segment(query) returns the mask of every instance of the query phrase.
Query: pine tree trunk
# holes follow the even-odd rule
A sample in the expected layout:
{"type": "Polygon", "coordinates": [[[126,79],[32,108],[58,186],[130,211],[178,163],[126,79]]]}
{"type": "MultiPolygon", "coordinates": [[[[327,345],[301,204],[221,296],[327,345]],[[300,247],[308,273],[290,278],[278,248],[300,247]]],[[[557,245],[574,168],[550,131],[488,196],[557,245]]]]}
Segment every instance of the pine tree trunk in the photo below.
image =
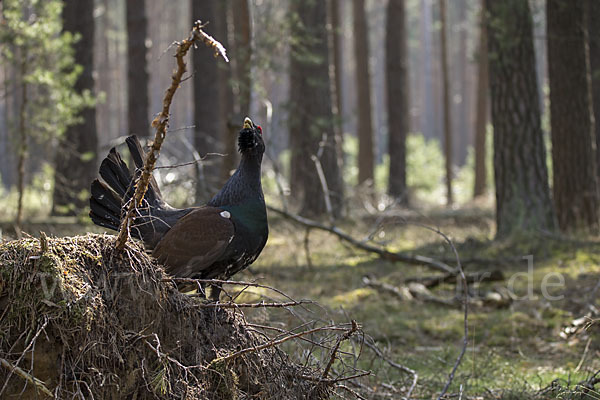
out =
{"type": "Polygon", "coordinates": [[[433,24],[432,19],[431,0],[421,0],[422,23],[420,24],[421,30],[420,34],[422,46],[422,51],[421,55],[422,59],[421,63],[423,71],[422,78],[422,87],[423,99],[420,105],[420,126],[422,134],[428,139],[437,138],[436,123],[435,101],[433,75],[433,61],[432,26],[433,24]]]}
{"type": "Polygon", "coordinates": [[[445,161],[446,183],[446,197],[447,205],[450,206],[453,204],[452,175],[452,155],[453,151],[452,140],[452,126],[450,113],[451,109],[450,96],[450,89],[448,65],[446,28],[447,22],[446,0],[440,0],[440,16],[441,20],[440,33],[441,61],[443,104],[444,144],[445,161]]]}
{"type": "Polygon", "coordinates": [[[486,0],[489,14],[488,31],[489,71],[491,98],[492,119],[494,130],[494,165],[496,192],[496,205],[497,237],[504,237],[515,233],[555,229],[555,221],[549,190],[545,148],[543,138],[537,86],[532,29],[532,19],[528,0],[486,0]]]}
{"type": "Polygon", "coordinates": [[[485,0],[481,0],[481,16],[479,44],[477,59],[478,76],[477,79],[477,91],[475,131],[475,164],[474,197],[483,196],[486,192],[487,181],[486,160],[486,132],[488,117],[488,87],[489,89],[488,66],[487,29],[485,21],[486,17],[486,13],[485,0]]]}
{"type": "MultiPolygon", "coordinates": [[[[96,115],[95,108],[86,108],[80,114],[83,122],[72,126],[67,129],[60,143],[56,161],[55,176],[55,185],[53,197],[53,214],[62,214],[75,215],[87,208],[89,188],[97,173],[97,144],[96,115]]],[[[94,0],[66,0],[63,12],[64,31],[79,33],[82,38],[74,45],[75,61],[84,68],[75,85],[75,91],[80,92],[85,90],[94,91],[93,67],[94,25],[94,0]]]]}
{"type": "Polygon", "coordinates": [[[372,186],[374,182],[374,150],[372,120],[371,103],[371,94],[369,64],[368,31],[364,5],[364,0],[353,0],[354,44],[354,49],[356,64],[356,79],[358,103],[358,137],[359,141],[358,160],[358,183],[362,184],[366,182],[372,186]]]}
{"type": "Polygon", "coordinates": [[[593,111],[595,123],[594,133],[596,146],[596,160],[597,178],[600,185],[600,1],[594,0],[587,0],[589,5],[588,22],[588,29],[590,65],[590,72],[592,88],[593,107],[593,111]]]}
{"type": "Polygon", "coordinates": [[[235,67],[236,81],[237,89],[236,98],[238,102],[237,107],[237,112],[242,118],[248,115],[250,107],[251,91],[251,58],[252,54],[251,43],[251,33],[250,10],[248,0],[237,0],[232,8],[233,12],[233,22],[236,54],[234,63],[235,67]]]}
{"type": "Polygon", "coordinates": [[[553,180],[553,193],[560,230],[591,229],[598,230],[598,216],[599,200],[596,172],[596,161],[593,142],[593,120],[589,68],[589,61],[587,57],[587,30],[584,17],[584,4],[586,0],[547,0],[548,69],[549,73],[551,128],[552,132],[553,180]]]}
{"type": "Polygon", "coordinates": [[[329,11],[332,30],[331,35],[331,42],[333,74],[333,86],[332,90],[333,102],[333,112],[335,120],[335,140],[337,149],[339,169],[343,168],[343,130],[342,123],[343,119],[342,98],[342,78],[343,74],[342,63],[342,20],[339,0],[329,0],[329,11]]]}
{"type": "MultiPolygon", "coordinates": [[[[222,181],[226,181],[236,166],[236,158],[237,152],[236,145],[237,131],[232,126],[234,111],[232,84],[231,85],[232,73],[231,66],[220,62],[218,66],[217,76],[219,89],[219,96],[218,100],[219,106],[219,132],[218,136],[225,156],[221,162],[221,172],[220,174],[222,181]]],[[[215,34],[219,41],[224,45],[226,49],[230,49],[229,31],[228,27],[229,23],[231,0],[222,0],[217,2],[216,9],[215,34]]]]}
{"type": "Polygon", "coordinates": [[[311,216],[323,215],[327,211],[322,182],[312,156],[319,156],[328,189],[334,216],[341,214],[343,201],[343,187],[338,161],[337,148],[334,141],[334,128],[330,84],[326,5],[324,1],[312,2],[301,0],[291,0],[291,15],[298,17],[298,22],[292,25],[292,37],[301,38],[311,37],[311,41],[304,41],[302,46],[292,46],[290,54],[290,101],[291,105],[289,118],[290,142],[292,152],[291,169],[291,191],[301,206],[301,214],[311,216]]]}
{"type": "Polygon", "coordinates": [[[386,32],[386,60],[388,131],[388,149],[390,160],[388,190],[388,194],[396,199],[403,205],[408,205],[408,194],[406,182],[406,138],[409,130],[408,79],[408,58],[406,38],[406,19],[405,0],[389,0],[387,11],[386,32]]]}
{"type": "MultiPolygon", "coordinates": [[[[205,157],[207,153],[217,153],[222,152],[219,134],[221,126],[220,113],[218,60],[213,57],[213,50],[205,46],[197,46],[192,53],[193,83],[193,142],[195,149],[201,157],[205,157]]],[[[197,167],[196,188],[196,203],[208,202],[214,193],[209,189],[218,187],[221,180],[220,171],[221,157],[209,157],[197,167]]],[[[221,40],[216,33],[217,25],[227,22],[217,20],[217,4],[213,1],[192,1],[191,24],[198,20],[209,23],[206,28],[209,33],[221,40]]]]}
{"type": "Polygon", "coordinates": [[[147,51],[146,47],[147,31],[147,24],[145,0],[129,0],[125,2],[126,6],[127,38],[127,50],[128,118],[128,134],[135,134],[143,137],[150,135],[149,112],[149,102],[148,93],[149,77],[147,65],[147,51]]]}

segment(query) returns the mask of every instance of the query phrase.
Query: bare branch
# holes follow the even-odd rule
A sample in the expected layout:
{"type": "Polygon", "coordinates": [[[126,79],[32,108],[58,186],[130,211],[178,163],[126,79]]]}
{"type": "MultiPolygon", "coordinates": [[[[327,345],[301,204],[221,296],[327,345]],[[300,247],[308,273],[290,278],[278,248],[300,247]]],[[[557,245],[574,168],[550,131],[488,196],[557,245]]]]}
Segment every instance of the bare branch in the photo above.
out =
{"type": "Polygon", "coordinates": [[[209,35],[202,31],[203,26],[199,20],[195,24],[189,37],[178,44],[175,56],[177,63],[177,67],[172,76],[171,84],[165,93],[163,100],[163,109],[152,122],[152,126],[156,129],[155,137],[149,152],[146,156],[142,171],[135,185],[136,189],[133,197],[133,201],[130,202],[125,216],[122,220],[115,247],[119,251],[123,250],[129,237],[130,225],[138,206],[140,206],[147,190],[150,179],[163,142],[165,138],[169,122],[171,105],[174,95],[181,83],[183,75],[186,70],[186,64],[184,58],[192,45],[199,40],[214,49],[216,55],[220,55],[227,61],[225,48],[217,41],[209,35]]]}
{"type": "Polygon", "coordinates": [[[4,359],[0,358],[0,364],[11,372],[19,376],[28,382],[32,384],[38,389],[49,397],[52,398],[56,398],[52,393],[45,385],[42,381],[17,366],[12,365],[11,363],[4,359]]]}
{"type": "Polygon", "coordinates": [[[329,226],[324,225],[316,221],[297,215],[292,214],[286,211],[267,205],[268,209],[281,215],[295,222],[308,228],[312,228],[326,231],[335,235],[342,240],[362,250],[377,254],[383,259],[396,262],[403,262],[415,265],[423,265],[448,274],[456,275],[459,271],[442,262],[429,257],[418,255],[412,256],[396,252],[392,252],[385,249],[370,245],[354,238],[345,232],[333,225],[329,226]]]}

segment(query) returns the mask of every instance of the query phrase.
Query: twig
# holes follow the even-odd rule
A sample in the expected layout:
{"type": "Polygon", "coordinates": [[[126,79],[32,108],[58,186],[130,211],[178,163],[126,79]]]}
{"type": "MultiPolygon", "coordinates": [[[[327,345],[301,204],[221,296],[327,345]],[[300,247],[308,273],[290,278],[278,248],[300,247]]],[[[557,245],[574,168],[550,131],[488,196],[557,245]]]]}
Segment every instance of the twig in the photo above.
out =
{"type": "Polygon", "coordinates": [[[386,362],[391,366],[404,372],[413,375],[413,381],[409,389],[406,393],[406,399],[410,399],[412,393],[417,384],[418,378],[418,373],[414,370],[403,365],[397,363],[390,359],[386,357],[383,353],[376,345],[372,344],[367,341],[362,342],[373,351],[374,351],[376,355],[386,362]]]}
{"type": "Polygon", "coordinates": [[[299,377],[306,380],[318,382],[322,383],[333,384],[339,382],[350,380],[369,375],[371,375],[371,371],[365,371],[354,375],[332,379],[322,379],[311,376],[304,375],[300,375],[299,377]]]}
{"type": "Polygon", "coordinates": [[[268,209],[281,215],[303,226],[326,231],[335,235],[339,238],[362,250],[379,255],[381,258],[389,261],[402,262],[415,265],[423,265],[442,272],[455,275],[459,272],[448,265],[442,262],[429,257],[418,255],[412,256],[396,252],[392,252],[360,241],[352,237],[348,234],[333,225],[329,226],[324,225],[316,221],[297,215],[292,214],[288,212],[269,205],[268,209]]]}
{"type": "Polygon", "coordinates": [[[147,190],[152,173],[168,128],[171,104],[175,93],[181,84],[182,77],[186,70],[186,66],[184,58],[192,45],[197,41],[201,41],[215,50],[215,55],[220,55],[227,61],[225,48],[217,41],[209,35],[202,31],[203,26],[200,21],[196,21],[189,37],[178,44],[175,56],[177,63],[177,67],[172,76],[171,84],[165,93],[163,100],[163,109],[152,122],[152,126],[156,129],[155,137],[149,152],[146,156],[141,174],[137,180],[135,185],[136,189],[133,198],[129,203],[127,211],[121,223],[119,234],[116,241],[116,249],[122,252],[129,237],[130,225],[136,211],[136,208],[140,206],[147,190]]]}
{"type": "Polygon", "coordinates": [[[50,390],[45,386],[44,382],[33,376],[17,366],[12,365],[11,363],[4,359],[0,358],[0,365],[4,366],[7,369],[11,372],[19,376],[28,382],[32,384],[38,389],[49,397],[54,399],[54,396],[50,390]]]}
{"type": "Polygon", "coordinates": [[[268,348],[277,346],[287,341],[303,336],[326,330],[336,330],[340,328],[333,326],[325,326],[323,327],[319,327],[304,331],[291,335],[285,337],[281,339],[273,341],[257,346],[246,348],[238,351],[229,355],[215,359],[213,362],[226,362],[230,360],[238,357],[249,352],[254,352],[262,350],[268,348]]]}
{"type": "Polygon", "coordinates": [[[464,325],[464,333],[461,350],[449,375],[448,380],[437,399],[440,400],[445,395],[453,380],[456,372],[465,354],[468,344],[468,285],[466,277],[462,267],[458,252],[451,239],[441,231],[430,227],[424,226],[426,228],[440,235],[448,244],[451,247],[456,259],[457,268],[463,285],[463,295],[464,319],[463,323],[464,325]]]}
{"type": "MultiPolygon", "coordinates": [[[[302,301],[284,302],[277,302],[267,303],[263,302],[255,303],[235,303],[231,302],[225,303],[205,303],[197,305],[197,307],[202,308],[281,308],[297,306],[305,304],[312,304],[315,302],[308,300],[300,300],[302,301]]],[[[198,296],[204,296],[199,294],[198,296]]],[[[195,294],[190,296],[196,296],[195,294]]]]}
{"type": "Polygon", "coordinates": [[[330,358],[328,363],[322,373],[321,378],[322,381],[326,379],[333,364],[336,358],[336,354],[342,341],[348,340],[352,334],[353,334],[358,330],[358,326],[355,320],[351,320],[351,327],[343,334],[339,336],[337,341],[330,354],[330,358]]]}

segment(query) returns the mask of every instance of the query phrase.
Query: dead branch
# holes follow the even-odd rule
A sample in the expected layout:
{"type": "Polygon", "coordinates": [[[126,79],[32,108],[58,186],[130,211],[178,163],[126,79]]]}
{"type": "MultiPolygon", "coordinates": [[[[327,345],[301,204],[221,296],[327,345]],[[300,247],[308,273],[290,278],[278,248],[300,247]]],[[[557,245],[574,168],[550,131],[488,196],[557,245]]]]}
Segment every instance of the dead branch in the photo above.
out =
{"type": "Polygon", "coordinates": [[[276,288],[270,286],[257,283],[253,282],[241,281],[235,281],[215,279],[205,279],[183,278],[170,277],[163,279],[163,282],[171,282],[194,283],[198,284],[221,285],[235,285],[261,288],[270,290],[284,297],[291,302],[298,303],[300,302],[286,294],[282,291],[276,288]]]}
{"type": "MultiPolygon", "coordinates": [[[[423,277],[409,278],[404,281],[407,283],[422,283],[426,288],[431,289],[443,283],[457,282],[457,276],[452,274],[445,274],[447,275],[437,276],[423,277]]],[[[475,272],[473,273],[465,274],[466,279],[469,284],[487,282],[503,281],[505,278],[501,270],[494,270],[492,271],[475,272]]]]}
{"type": "Polygon", "coordinates": [[[321,381],[326,379],[333,364],[336,358],[336,354],[342,341],[348,340],[358,329],[358,325],[355,320],[351,320],[351,327],[343,334],[339,336],[337,341],[330,353],[330,357],[329,361],[324,370],[321,376],[321,381]]]}
{"type": "Polygon", "coordinates": [[[416,386],[418,379],[418,373],[414,370],[403,365],[397,363],[390,359],[386,357],[380,349],[374,344],[372,344],[365,340],[361,343],[363,343],[375,353],[375,354],[394,368],[398,369],[403,372],[413,375],[413,379],[412,383],[410,387],[406,393],[406,399],[410,399],[411,394],[416,386]]]}
{"type": "Polygon", "coordinates": [[[449,300],[434,296],[425,286],[417,283],[408,286],[398,287],[366,277],[364,277],[363,282],[366,286],[390,293],[402,300],[411,300],[415,298],[427,302],[453,307],[457,305],[456,301],[449,300]]]}
{"type": "Polygon", "coordinates": [[[444,397],[453,380],[457,370],[462,361],[468,345],[468,284],[460,259],[458,252],[452,241],[449,237],[439,230],[428,227],[426,227],[442,237],[452,249],[455,256],[457,268],[463,285],[463,299],[462,299],[464,311],[463,324],[464,333],[461,350],[449,375],[448,380],[437,399],[440,400],[444,397]]]}
{"type": "Polygon", "coordinates": [[[395,262],[403,262],[415,265],[422,265],[451,275],[456,276],[459,271],[442,262],[429,257],[418,255],[413,256],[391,251],[371,245],[365,242],[357,240],[345,232],[341,230],[334,225],[327,226],[318,222],[298,215],[292,214],[288,212],[269,205],[266,205],[268,209],[307,228],[312,228],[325,231],[335,235],[340,239],[362,250],[377,254],[383,259],[395,262]]]}
{"type": "Polygon", "coordinates": [[[303,375],[299,376],[300,378],[311,381],[323,383],[334,384],[339,382],[351,380],[369,375],[371,375],[372,371],[365,371],[360,373],[359,373],[349,376],[331,379],[322,379],[311,376],[303,375]]]}
{"type": "Polygon", "coordinates": [[[262,350],[270,347],[274,347],[279,345],[287,341],[307,335],[322,331],[331,330],[339,330],[340,328],[338,326],[330,325],[328,326],[318,327],[287,336],[281,339],[272,341],[258,346],[249,347],[223,357],[220,357],[212,361],[212,363],[219,362],[226,362],[249,352],[253,352],[262,350]]]}
{"type": "Polygon", "coordinates": [[[32,384],[38,389],[49,397],[54,398],[56,397],[52,393],[45,385],[42,381],[30,374],[25,371],[19,367],[11,364],[11,363],[4,359],[0,358],[0,364],[11,372],[19,376],[28,382],[32,384]]]}
{"type": "MultiPolygon", "coordinates": [[[[256,303],[236,303],[232,302],[224,303],[205,303],[197,305],[197,307],[204,308],[281,308],[297,306],[307,304],[314,304],[314,302],[309,300],[300,300],[302,301],[282,302],[275,302],[267,303],[263,301],[256,303]]],[[[202,294],[193,294],[192,296],[205,296],[202,294]]]]}
{"type": "Polygon", "coordinates": [[[177,64],[177,69],[173,72],[171,84],[165,93],[163,100],[163,109],[152,122],[152,126],[156,129],[155,137],[149,152],[146,156],[141,173],[135,185],[136,189],[133,198],[129,203],[126,214],[122,221],[115,246],[118,251],[122,251],[129,237],[130,224],[134,216],[137,207],[141,206],[145,194],[147,190],[154,166],[159,155],[162,144],[165,138],[170,116],[170,108],[174,95],[181,83],[182,77],[186,70],[186,65],[184,58],[192,45],[197,41],[201,41],[215,51],[215,55],[220,55],[228,62],[225,48],[217,41],[209,35],[202,31],[203,26],[200,21],[196,21],[189,37],[178,44],[175,56],[177,64]]]}

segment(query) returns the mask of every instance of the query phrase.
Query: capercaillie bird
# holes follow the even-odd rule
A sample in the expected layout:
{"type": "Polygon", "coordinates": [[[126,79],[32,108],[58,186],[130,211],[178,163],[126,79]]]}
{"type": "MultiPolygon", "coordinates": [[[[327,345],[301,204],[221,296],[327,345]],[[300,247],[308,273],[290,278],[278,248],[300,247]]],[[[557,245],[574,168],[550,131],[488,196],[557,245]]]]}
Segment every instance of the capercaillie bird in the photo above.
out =
{"type": "MultiPolygon", "coordinates": [[[[261,127],[246,118],[238,137],[238,147],[241,157],[238,168],[221,189],[206,205],[181,209],[171,207],[163,199],[156,180],[152,178],[142,205],[138,209],[131,228],[131,235],[141,240],[154,257],[165,266],[167,273],[176,277],[206,279],[228,279],[254,262],[266,244],[268,233],[267,214],[261,182],[261,165],[265,147],[261,127]]],[[[134,178],[117,150],[113,147],[101,164],[99,171],[102,180],[96,179],[91,184],[90,216],[94,224],[117,231],[124,214],[124,205],[131,200],[134,190],[134,178]]],[[[136,136],[129,136],[126,141],[137,170],[142,168],[145,154],[136,136]]],[[[212,286],[211,299],[217,302],[220,291],[219,286],[212,286]]]]}

